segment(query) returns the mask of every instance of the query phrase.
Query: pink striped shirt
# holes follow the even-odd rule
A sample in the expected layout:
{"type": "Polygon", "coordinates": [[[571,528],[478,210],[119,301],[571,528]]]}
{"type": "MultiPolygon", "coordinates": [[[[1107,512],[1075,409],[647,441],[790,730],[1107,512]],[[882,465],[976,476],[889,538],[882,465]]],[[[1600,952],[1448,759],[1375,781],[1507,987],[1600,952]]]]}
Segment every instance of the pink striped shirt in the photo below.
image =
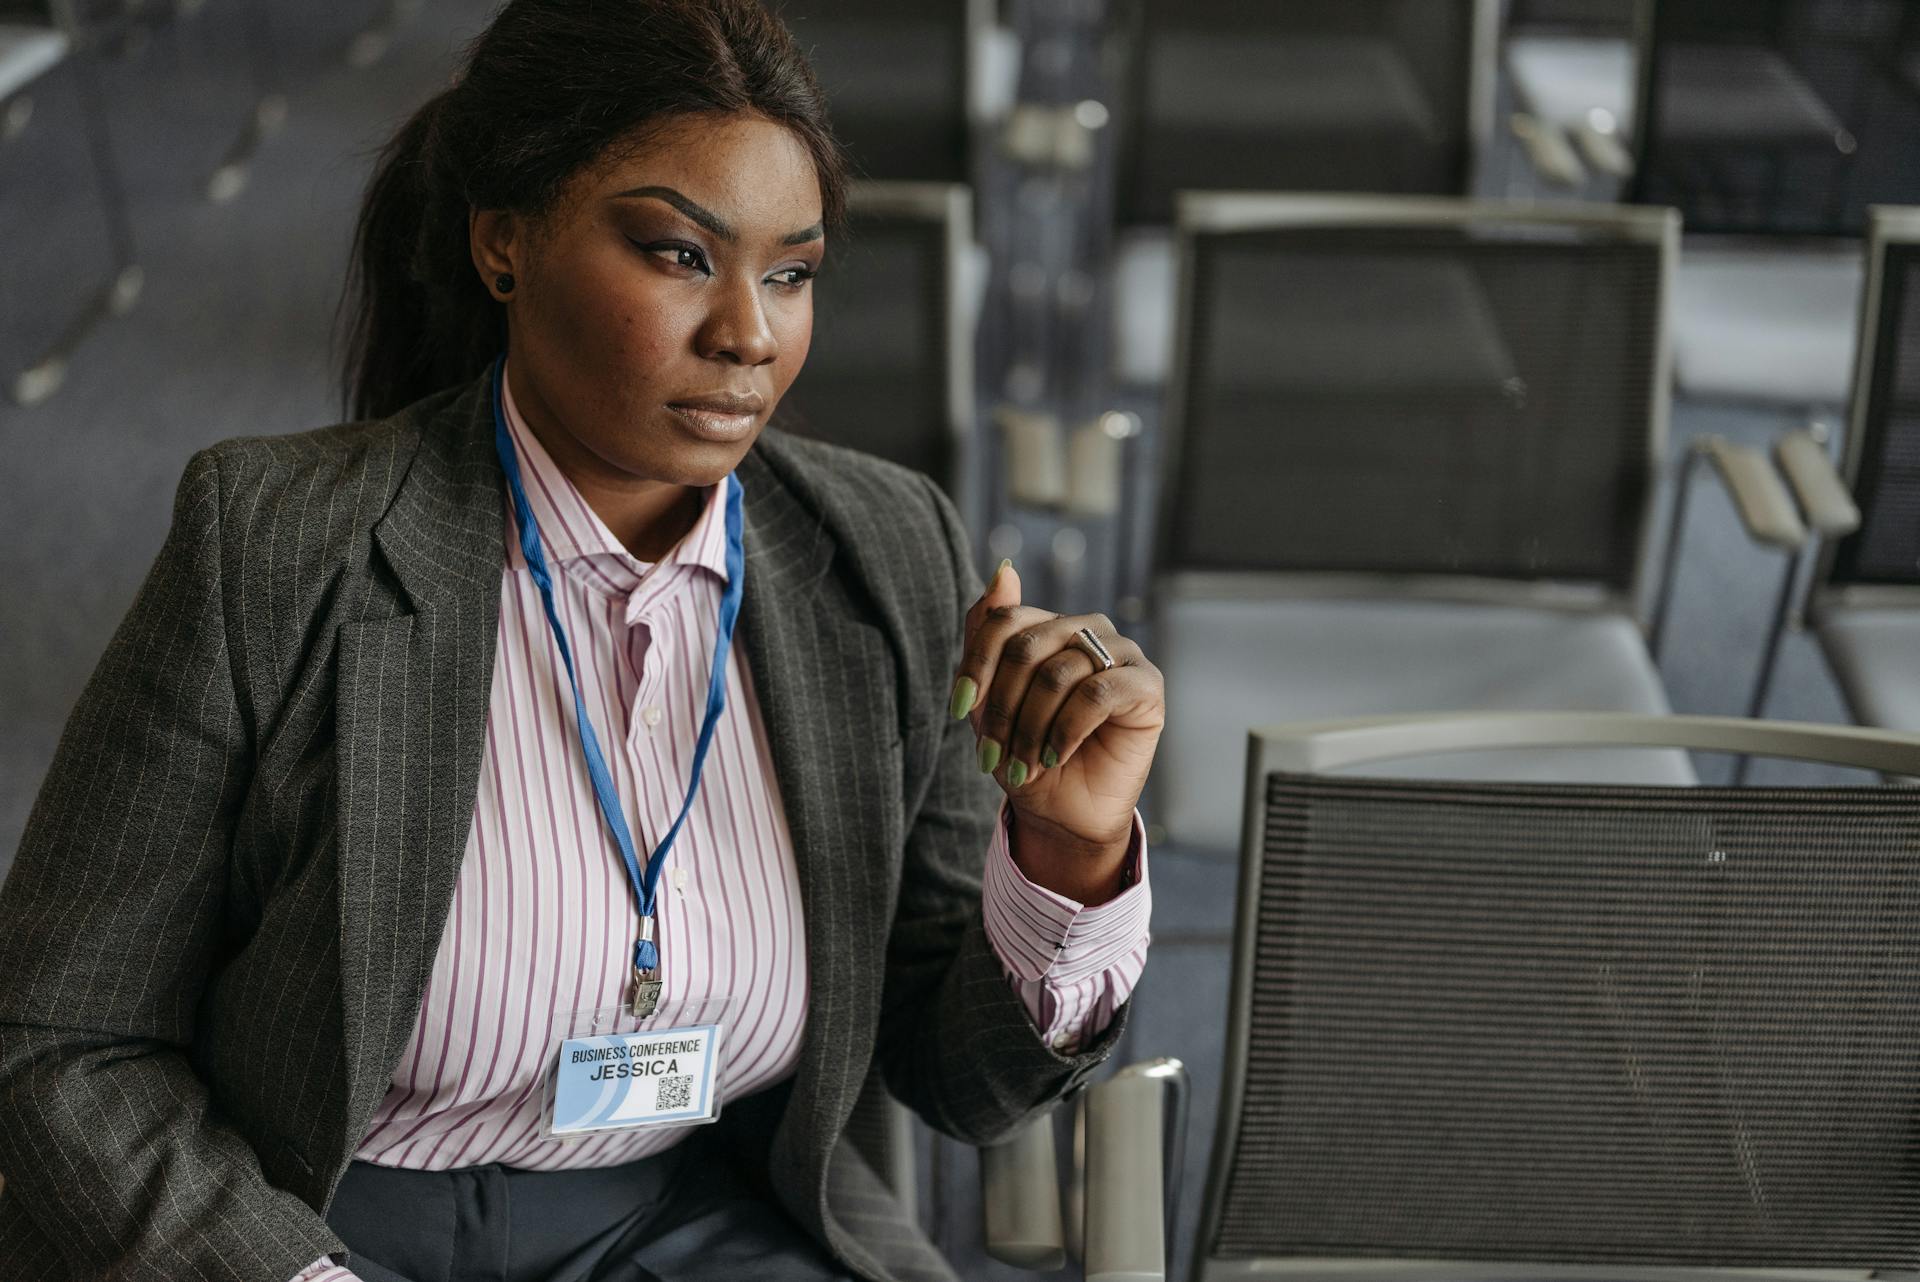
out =
{"type": "MultiPolygon", "coordinates": [[[[507,507],[498,646],[474,824],[414,1034],[355,1157],[385,1166],[439,1170],[493,1163],[541,1171],[628,1163],[676,1144],[688,1128],[645,1128],[561,1143],[541,1138],[542,1084],[568,1013],[618,1006],[625,995],[637,912],[623,863],[598,809],[577,734],[568,679],[507,507]]],[[[705,698],[720,596],[726,580],[723,487],[714,487],[692,531],[656,564],[638,561],[615,539],[524,423],[508,389],[508,426],[540,532],[583,693],[633,836],[644,857],[671,825],[684,797],[705,698]]],[[[701,785],[660,884],[657,922],[665,1005],[728,997],[726,1052],[717,1087],[722,1102],[772,1086],[795,1070],[809,994],[798,873],[749,671],[736,644],[727,662],[727,706],[716,727],[701,785]]],[[[1112,901],[1090,908],[1030,883],[1010,858],[1004,812],[987,851],[983,897],[985,929],[1040,1034],[1063,1051],[1105,1028],[1144,968],[1150,902],[1143,829],[1135,816],[1136,883],[1112,901]]],[[[355,1274],[323,1258],[294,1282],[352,1282],[355,1274]]]]}

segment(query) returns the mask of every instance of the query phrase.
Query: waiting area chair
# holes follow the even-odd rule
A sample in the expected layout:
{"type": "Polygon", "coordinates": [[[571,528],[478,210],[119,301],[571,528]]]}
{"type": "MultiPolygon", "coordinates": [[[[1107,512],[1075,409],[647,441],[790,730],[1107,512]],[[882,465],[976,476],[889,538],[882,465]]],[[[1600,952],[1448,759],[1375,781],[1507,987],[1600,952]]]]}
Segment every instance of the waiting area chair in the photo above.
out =
{"type": "Polygon", "coordinates": [[[1658,0],[1647,7],[1645,62],[1637,120],[1635,200],[1680,208],[1690,231],[1725,233],[1857,235],[1869,203],[1920,200],[1920,101],[1891,64],[1887,54],[1900,46],[1904,5],[1834,7],[1819,0],[1778,0],[1732,5],[1716,0],[1658,0]]]}
{"type": "Polygon", "coordinates": [[[1714,0],[1647,0],[1643,10],[1643,67],[1635,115],[1633,200],[1679,208],[1690,237],[1675,289],[1675,371],[1679,389],[1694,400],[1759,402],[1818,417],[1844,404],[1852,363],[1861,280],[1856,246],[1842,239],[1860,235],[1868,203],[1920,201],[1920,100],[1891,65],[1905,6],[1829,6],[1814,0],[1779,0],[1733,5],[1714,0]]]}
{"type": "Polygon", "coordinates": [[[1496,17],[1486,0],[1122,0],[1114,122],[1119,132],[1118,220],[1128,229],[1117,244],[1114,343],[1121,380],[1134,385],[1155,386],[1167,376],[1171,347],[1173,296],[1169,226],[1180,191],[1348,192],[1465,195],[1491,128],[1496,17]]]}
{"type": "MultiPolygon", "coordinates": [[[[1440,199],[1220,194],[1183,196],[1179,225],[1182,342],[1167,411],[1168,473],[1162,499],[1152,638],[1168,684],[1169,721],[1152,784],[1150,816],[1181,844],[1221,852],[1234,846],[1238,760],[1222,728],[1348,715],[1541,707],[1663,714],[1669,706],[1642,632],[1649,506],[1665,449],[1667,385],[1661,322],[1678,230],[1671,213],[1636,208],[1549,208],[1440,199]]],[[[1432,763],[1433,768],[1646,783],[1693,782],[1683,753],[1432,763]]]]}
{"type": "Polygon", "coordinates": [[[829,104],[836,130],[846,145],[858,174],[876,180],[962,183],[970,181],[968,93],[970,53],[974,29],[986,18],[979,0],[939,0],[933,3],[898,4],[887,0],[791,0],[781,8],[782,17],[808,54],[829,104]]]}
{"type": "Polygon", "coordinates": [[[1479,42],[1492,39],[1484,7],[1471,0],[1204,0],[1136,0],[1125,9],[1125,80],[1120,96],[1125,143],[1121,200],[1123,221],[1165,224],[1171,219],[1176,191],[1194,189],[1457,193],[1465,191],[1473,159],[1477,104],[1491,70],[1478,65],[1479,42]]]}
{"type": "Polygon", "coordinates": [[[798,431],[886,458],[932,475],[952,497],[972,526],[981,492],[977,479],[973,351],[984,282],[984,262],[972,236],[973,208],[970,189],[958,184],[861,182],[853,185],[846,231],[831,241],[822,273],[831,283],[817,294],[814,335],[806,366],[788,396],[798,431]]]}
{"type": "Polygon", "coordinates": [[[1910,789],[1882,786],[1738,789],[1342,777],[1337,771],[1401,769],[1437,753],[1534,754],[1573,746],[1763,753],[1911,776],[1920,770],[1920,738],[1879,731],[1711,718],[1541,714],[1373,719],[1276,727],[1249,736],[1230,1021],[1220,1117],[1191,1279],[1725,1279],[1899,1276],[1920,1268],[1920,1164],[1914,1161],[1920,1072],[1920,807],[1910,789]]]}
{"type": "Polygon", "coordinates": [[[1870,214],[1865,258],[1867,283],[1843,472],[1835,472],[1824,449],[1800,433],[1783,440],[1775,452],[1818,542],[1804,611],[1858,722],[1920,734],[1920,207],[1876,207],[1870,214]]]}
{"type": "Polygon", "coordinates": [[[109,134],[102,59],[80,15],[67,0],[0,0],[0,187],[10,194],[0,205],[0,242],[32,249],[10,256],[8,289],[0,300],[0,360],[12,399],[25,407],[39,404],[58,391],[80,346],[102,323],[130,312],[141,295],[145,276],[135,260],[134,239],[121,168],[109,134]]]}

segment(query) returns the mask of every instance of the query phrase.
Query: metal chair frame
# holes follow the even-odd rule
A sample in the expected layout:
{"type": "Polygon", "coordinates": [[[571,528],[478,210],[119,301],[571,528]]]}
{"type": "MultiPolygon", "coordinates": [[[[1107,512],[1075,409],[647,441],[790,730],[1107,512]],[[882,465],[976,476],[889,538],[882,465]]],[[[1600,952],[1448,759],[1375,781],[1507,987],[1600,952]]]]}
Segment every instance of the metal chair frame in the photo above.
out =
{"type": "MultiPolygon", "coordinates": [[[[1879,357],[1880,327],[1877,323],[1885,295],[1887,250],[1890,245],[1920,245],[1920,207],[1874,206],[1870,211],[1866,242],[1866,276],[1862,299],[1854,378],[1842,463],[1842,478],[1850,492],[1857,486],[1864,457],[1870,444],[1877,443],[1869,415],[1879,357]]],[[[1804,610],[1807,621],[1817,626],[1824,616],[1842,608],[1920,608],[1920,585],[1884,585],[1836,583],[1837,539],[1823,539],[1804,610]]]]}
{"type": "MultiPolygon", "coordinates": [[[[1636,0],[1632,39],[1637,54],[1634,126],[1632,136],[1632,152],[1636,163],[1625,200],[1644,201],[1644,183],[1651,170],[1646,160],[1658,148],[1650,148],[1659,106],[1658,66],[1660,45],[1656,37],[1656,13],[1660,0],[1636,0]]],[[[1738,241],[1753,237],[1771,239],[1778,237],[1801,243],[1826,241],[1843,242],[1852,237],[1834,226],[1840,218],[1838,207],[1844,198],[1844,190],[1838,187],[1829,199],[1825,228],[1810,230],[1780,230],[1760,227],[1743,229],[1707,228],[1706,234],[1738,241]]],[[[1777,189],[1779,166],[1790,155],[1826,154],[1823,149],[1807,144],[1775,144],[1771,147],[1777,189]]],[[[1777,7],[1771,14],[1777,34],[1779,15],[1777,7]]]]}
{"type": "MultiPolygon", "coordinates": [[[[1466,95],[1464,133],[1466,153],[1455,189],[1462,194],[1476,190],[1487,164],[1493,140],[1497,91],[1501,0],[1469,0],[1471,29],[1469,34],[1470,68],[1466,95]]],[[[1120,8],[1119,31],[1113,58],[1123,67],[1118,76],[1116,122],[1122,130],[1119,166],[1122,211],[1130,204],[1126,193],[1136,186],[1142,141],[1144,77],[1140,62],[1145,42],[1146,8],[1157,0],[1110,0],[1120,8]]]]}
{"type": "Polygon", "coordinates": [[[1400,758],[1464,751],[1603,746],[1661,748],[1785,757],[1874,770],[1893,776],[1920,776],[1920,737],[1870,729],[1709,717],[1544,712],[1379,717],[1298,723],[1249,731],[1239,894],[1221,1105],[1191,1277],[1197,1282],[1279,1279],[1351,1282],[1644,1282],[1836,1282],[1869,1274],[1836,1270],[1662,1268],[1431,1260],[1311,1259],[1212,1260],[1205,1245],[1218,1234],[1246,1096],[1252,1012],[1254,949],[1259,923],[1266,776],[1275,771],[1313,775],[1400,758]]]}
{"type": "Polygon", "coordinates": [[[978,318],[968,276],[968,258],[973,251],[974,205],[972,189],[964,184],[925,182],[859,181],[850,185],[848,212],[854,221],[864,216],[912,219],[942,226],[945,239],[945,418],[954,460],[954,500],[970,532],[977,536],[984,496],[979,467],[974,339],[978,318]]]}
{"type": "MultiPolygon", "coordinates": [[[[1630,616],[1645,635],[1653,623],[1641,606],[1651,585],[1656,484],[1665,465],[1669,427],[1671,366],[1665,302],[1679,250],[1679,221],[1671,210],[1618,206],[1554,206],[1457,198],[1216,192],[1192,192],[1180,196],[1176,229],[1178,316],[1186,316],[1192,303],[1195,241],[1200,236],[1271,230],[1350,227],[1408,228],[1524,226],[1610,234],[1622,240],[1657,245],[1661,258],[1661,305],[1655,336],[1656,361],[1647,408],[1646,499],[1638,516],[1638,553],[1632,582],[1623,590],[1593,583],[1499,579],[1480,576],[1294,573],[1290,574],[1226,573],[1182,570],[1173,556],[1172,533],[1178,498],[1174,485],[1162,486],[1156,540],[1159,567],[1154,586],[1156,608],[1181,597],[1244,595],[1267,597],[1393,596],[1570,610],[1609,610],[1630,616]]],[[[1178,460],[1189,400],[1193,357],[1188,326],[1178,327],[1164,430],[1166,457],[1178,460]]]]}

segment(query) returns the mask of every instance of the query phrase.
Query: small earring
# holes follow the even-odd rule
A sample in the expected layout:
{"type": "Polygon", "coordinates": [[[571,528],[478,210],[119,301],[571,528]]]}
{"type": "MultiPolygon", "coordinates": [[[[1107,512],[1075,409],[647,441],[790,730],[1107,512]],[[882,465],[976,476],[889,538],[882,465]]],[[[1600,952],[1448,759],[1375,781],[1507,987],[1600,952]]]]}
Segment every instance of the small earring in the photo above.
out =
{"type": "Polygon", "coordinates": [[[515,286],[515,279],[511,273],[502,273],[496,277],[495,285],[498,291],[503,294],[508,294],[512,292],[515,286]]]}

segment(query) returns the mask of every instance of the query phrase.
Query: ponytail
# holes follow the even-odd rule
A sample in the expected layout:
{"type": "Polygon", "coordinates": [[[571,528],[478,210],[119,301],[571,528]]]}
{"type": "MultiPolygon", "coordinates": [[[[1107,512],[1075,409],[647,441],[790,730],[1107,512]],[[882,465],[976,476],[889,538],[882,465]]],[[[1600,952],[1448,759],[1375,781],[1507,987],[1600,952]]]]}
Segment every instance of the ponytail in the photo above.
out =
{"type": "Polygon", "coordinates": [[[433,392],[477,375],[497,352],[502,342],[502,317],[469,262],[465,195],[436,160],[436,126],[453,91],[449,89],[424,105],[383,149],[365,196],[355,230],[348,290],[342,305],[350,308],[347,332],[348,353],[344,392],[352,418],[382,418],[433,392]]]}

